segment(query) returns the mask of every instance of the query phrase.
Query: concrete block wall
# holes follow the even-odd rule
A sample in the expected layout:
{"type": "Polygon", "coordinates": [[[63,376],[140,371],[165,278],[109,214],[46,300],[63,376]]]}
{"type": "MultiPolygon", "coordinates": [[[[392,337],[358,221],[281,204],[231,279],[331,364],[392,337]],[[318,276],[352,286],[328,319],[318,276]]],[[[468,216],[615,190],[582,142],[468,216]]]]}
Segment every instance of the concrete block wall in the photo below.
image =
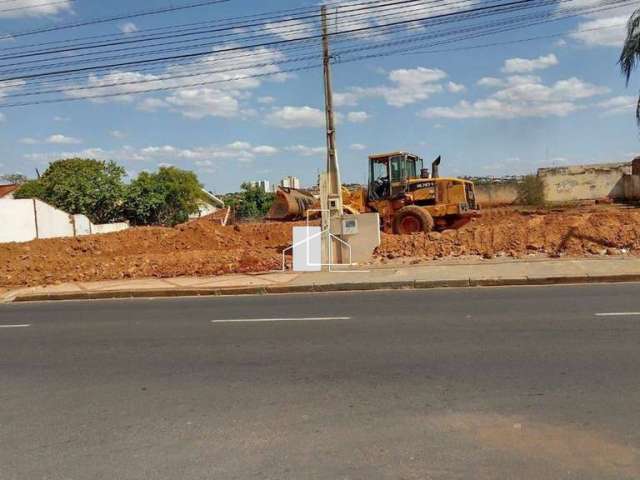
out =
{"type": "Polygon", "coordinates": [[[623,180],[624,194],[625,200],[638,201],[640,200],[640,174],[634,174],[630,175],[624,175],[623,180]]]}
{"type": "Polygon", "coordinates": [[[475,185],[476,200],[484,207],[491,206],[509,205],[517,203],[519,196],[518,188],[516,183],[484,183],[475,185]]]}
{"type": "Polygon", "coordinates": [[[625,195],[624,189],[623,176],[631,173],[631,163],[611,163],[548,168],[542,168],[538,170],[538,177],[543,180],[545,188],[545,200],[549,202],[566,202],[578,200],[594,200],[608,197],[614,199],[624,199],[625,195]]]}

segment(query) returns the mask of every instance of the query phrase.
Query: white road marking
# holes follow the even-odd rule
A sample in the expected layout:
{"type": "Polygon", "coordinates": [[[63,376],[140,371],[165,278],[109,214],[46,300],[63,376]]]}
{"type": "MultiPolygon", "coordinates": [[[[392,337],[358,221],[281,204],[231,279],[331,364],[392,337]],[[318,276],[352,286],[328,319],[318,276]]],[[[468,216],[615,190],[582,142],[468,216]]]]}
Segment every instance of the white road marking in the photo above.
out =
{"type": "Polygon", "coordinates": [[[309,317],[287,318],[270,318],[248,319],[232,319],[212,320],[211,323],[244,323],[267,322],[274,322],[297,321],[312,321],[335,320],[350,320],[351,317],[344,316],[346,317],[309,317]]]}
{"type": "Polygon", "coordinates": [[[605,313],[596,313],[595,316],[640,316],[640,312],[607,312],[605,313]]]}
{"type": "Polygon", "coordinates": [[[29,324],[20,324],[16,325],[0,325],[0,328],[26,328],[32,326],[29,324]]]}

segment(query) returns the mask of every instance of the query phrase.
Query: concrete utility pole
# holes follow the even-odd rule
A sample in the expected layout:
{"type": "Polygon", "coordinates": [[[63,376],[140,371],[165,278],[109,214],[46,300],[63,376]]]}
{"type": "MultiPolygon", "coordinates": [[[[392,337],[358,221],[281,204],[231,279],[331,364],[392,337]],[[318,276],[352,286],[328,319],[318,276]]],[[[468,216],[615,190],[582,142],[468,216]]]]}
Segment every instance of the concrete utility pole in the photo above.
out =
{"type": "MultiPolygon", "coordinates": [[[[330,211],[329,215],[323,211],[322,224],[323,230],[329,229],[332,217],[342,216],[342,200],[341,181],[337,155],[335,131],[335,122],[333,106],[331,71],[331,58],[329,46],[329,38],[327,12],[326,6],[321,6],[324,75],[325,104],[327,147],[327,174],[326,179],[327,197],[323,203],[330,211]]],[[[333,248],[334,256],[333,261],[337,263],[341,262],[341,247],[334,242],[333,248]]],[[[331,240],[327,234],[327,240],[323,249],[327,260],[322,263],[329,263],[333,260],[329,258],[328,251],[331,240]]]]}

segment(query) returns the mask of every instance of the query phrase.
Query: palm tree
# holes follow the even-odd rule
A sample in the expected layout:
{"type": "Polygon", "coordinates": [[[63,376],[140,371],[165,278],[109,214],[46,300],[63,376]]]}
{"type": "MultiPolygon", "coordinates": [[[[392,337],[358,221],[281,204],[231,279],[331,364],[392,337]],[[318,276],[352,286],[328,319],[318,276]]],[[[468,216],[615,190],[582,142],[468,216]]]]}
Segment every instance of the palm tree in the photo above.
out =
{"type": "MultiPolygon", "coordinates": [[[[625,77],[627,86],[628,86],[631,75],[640,60],[640,8],[630,16],[627,26],[627,34],[619,60],[619,64],[622,72],[625,77]]],[[[636,120],[640,126],[640,96],[636,106],[636,120]]]]}

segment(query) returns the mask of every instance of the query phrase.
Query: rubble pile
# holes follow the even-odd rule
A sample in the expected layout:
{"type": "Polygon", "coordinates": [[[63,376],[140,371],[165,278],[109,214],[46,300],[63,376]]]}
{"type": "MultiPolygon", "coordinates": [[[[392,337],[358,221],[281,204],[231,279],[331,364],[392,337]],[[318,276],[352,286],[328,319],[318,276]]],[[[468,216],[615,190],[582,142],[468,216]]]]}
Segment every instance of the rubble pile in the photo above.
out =
{"type": "Polygon", "coordinates": [[[597,206],[599,207],[549,210],[523,210],[507,209],[488,211],[482,216],[460,230],[450,230],[440,233],[418,234],[406,236],[383,235],[382,243],[377,252],[377,259],[419,258],[432,259],[473,255],[488,258],[503,256],[519,258],[531,255],[561,256],[610,255],[630,253],[640,254],[640,210],[613,206],[597,206]]]}
{"type": "MultiPolygon", "coordinates": [[[[153,277],[194,276],[267,271],[281,268],[281,252],[291,244],[291,223],[271,223],[225,226],[205,218],[173,228],[149,227],[135,228],[111,234],[83,237],[40,240],[24,243],[0,244],[0,289],[68,282],[153,277]]],[[[530,210],[502,209],[485,211],[483,216],[459,230],[409,235],[383,235],[381,245],[375,253],[375,262],[418,262],[424,260],[473,256],[492,258],[497,256],[524,257],[531,255],[550,256],[568,256],[640,254],[640,209],[608,205],[552,210],[530,210]]]]}

